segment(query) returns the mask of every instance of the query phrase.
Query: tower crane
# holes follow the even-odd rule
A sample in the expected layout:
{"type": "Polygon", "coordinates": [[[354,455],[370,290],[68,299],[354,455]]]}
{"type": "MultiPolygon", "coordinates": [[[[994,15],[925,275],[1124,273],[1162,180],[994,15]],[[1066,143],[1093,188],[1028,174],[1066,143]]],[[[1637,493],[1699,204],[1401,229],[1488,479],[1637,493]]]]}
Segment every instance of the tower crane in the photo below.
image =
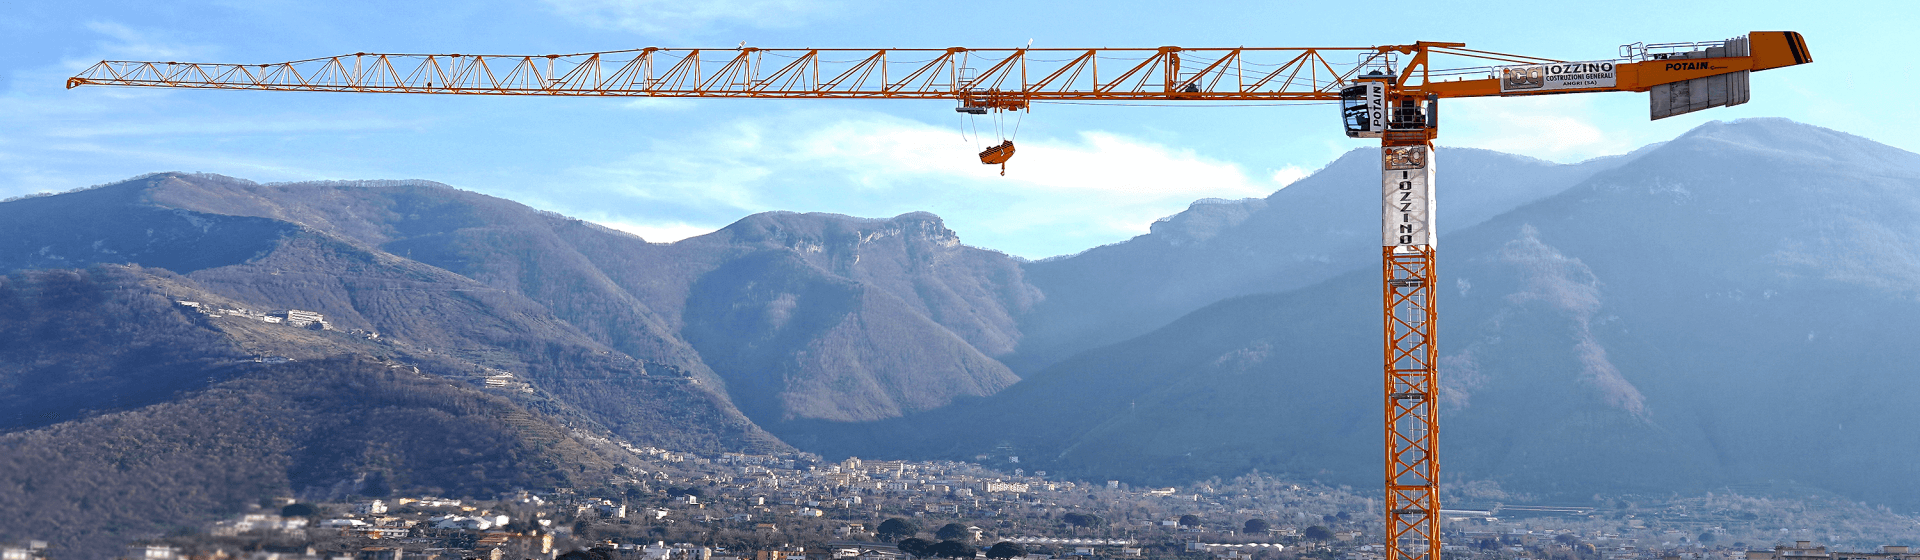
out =
{"type": "MultiPolygon", "coordinates": [[[[1385,451],[1385,559],[1440,560],[1440,538],[1435,281],[1435,139],[1439,129],[1438,99],[1625,91],[1649,93],[1652,120],[1750,100],[1749,73],[1812,62],[1803,37],[1797,32],[1763,31],[1719,41],[1623,45],[1615,58],[1569,61],[1468,49],[1464,43],[1432,42],[1364,47],[1308,48],[1149,48],[883,49],[655,48],[549,55],[395,54],[362,53],[268,64],[103,61],[68,79],[67,87],[94,86],[429,94],[791,99],[912,99],[953,101],[961,114],[1024,111],[1036,104],[1073,102],[1238,103],[1280,104],[1337,102],[1346,135],[1381,140],[1385,451]],[[1469,61],[1465,66],[1434,67],[1439,57],[1469,61]]],[[[983,163],[1003,166],[1015,153],[1011,138],[979,154],[983,163]]]]}

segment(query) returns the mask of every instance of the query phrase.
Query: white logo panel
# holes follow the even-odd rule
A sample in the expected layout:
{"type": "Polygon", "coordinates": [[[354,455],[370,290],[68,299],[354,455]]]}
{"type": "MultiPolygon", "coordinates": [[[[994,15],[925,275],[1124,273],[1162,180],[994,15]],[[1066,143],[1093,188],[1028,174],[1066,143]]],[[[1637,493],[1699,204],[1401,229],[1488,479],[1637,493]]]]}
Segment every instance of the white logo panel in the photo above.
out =
{"type": "Polygon", "coordinates": [[[1506,66],[1498,67],[1501,93],[1615,87],[1617,79],[1617,70],[1614,61],[1580,62],[1506,66]]]}
{"type": "Polygon", "coordinates": [[[1383,197],[1383,246],[1395,247],[1396,252],[1411,252],[1418,246],[1434,246],[1436,240],[1433,227],[1434,206],[1433,187],[1434,165],[1432,151],[1423,146],[1382,147],[1383,197]]]}

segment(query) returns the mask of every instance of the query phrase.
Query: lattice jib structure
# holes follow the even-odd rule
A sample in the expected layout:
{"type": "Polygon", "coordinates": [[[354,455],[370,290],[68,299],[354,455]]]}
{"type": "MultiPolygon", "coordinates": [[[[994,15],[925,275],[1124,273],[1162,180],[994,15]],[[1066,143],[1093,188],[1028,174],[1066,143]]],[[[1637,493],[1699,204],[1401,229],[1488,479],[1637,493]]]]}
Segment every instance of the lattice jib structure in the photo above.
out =
{"type": "Polygon", "coordinates": [[[1531,85],[1502,78],[1552,70],[1561,60],[1467,49],[1460,43],[1423,42],[1363,47],[1091,48],[791,49],[742,46],[710,49],[657,48],[537,55],[359,53],[275,63],[247,64],[145,61],[100,61],[67,80],[67,87],[94,86],[418,94],[803,99],[944,99],[996,110],[1025,109],[1029,101],[1328,102],[1365,67],[1392,65],[1403,55],[1410,61],[1397,71],[1396,91],[1451,98],[1649,90],[1665,84],[1811,62],[1803,41],[1792,32],[1754,32],[1731,51],[1734,42],[1634,45],[1623,59],[1603,61],[1608,79],[1531,85]],[[1667,50],[1698,48],[1722,48],[1704,63],[1672,64],[1667,50]],[[1467,63],[1442,69],[1429,64],[1430,54],[1467,63]]]}
{"type": "Polygon", "coordinates": [[[645,49],[552,55],[492,55],[364,53],[268,64],[102,61],[69,79],[68,87],[87,85],[330,92],[641,97],[844,99],[962,99],[973,105],[995,109],[1023,109],[1029,100],[1128,101],[1177,99],[1191,101],[1323,101],[1337,99],[1340,85],[1351,77],[1360,60],[1411,47],[986,49],[779,49],[744,47],[725,49],[645,49]]]}

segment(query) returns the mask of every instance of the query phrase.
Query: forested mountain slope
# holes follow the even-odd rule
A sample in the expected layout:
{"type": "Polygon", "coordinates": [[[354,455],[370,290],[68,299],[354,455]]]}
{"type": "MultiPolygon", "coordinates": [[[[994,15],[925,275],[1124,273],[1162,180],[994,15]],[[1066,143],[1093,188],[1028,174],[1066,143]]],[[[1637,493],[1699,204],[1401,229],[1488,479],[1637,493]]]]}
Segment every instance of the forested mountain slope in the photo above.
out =
{"type": "Polygon", "coordinates": [[[1009,353],[1020,340],[1013,320],[1037,299],[1013,260],[1002,254],[966,246],[932,214],[913,213],[886,220],[777,212],[750,216],[720,232],[672,244],[652,244],[634,236],[506,201],[425,182],[304,183],[271,186],[203,175],[157,182],[145,192],[150,204],[234,216],[265,217],[297,223],[366,248],[462,275],[492,288],[532,299],[587,337],[635,358],[679,367],[739,403],[756,421],[773,427],[788,419],[873,420],[944,405],[955,397],[988,395],[1018,379],[990,356],[1009,353]]]}
{"type": "MultiPolygon", "coordinates": [[[[1025,337],[1019,352],[1004,359],[1019,372],[1032,372],[1081,351],[1138,336],[1211,303],[1231,297],[1296,289],[1374,264],[1378,241],[1378,151],[1372,147],[1352,151],[1320,170],[1262,199],[1198,201],[1185,211],[1153,224],[1150,234],[1068,256],[1026,263],[1026,277],[1047,297],[1019,322],[1025,337]]],[[[1566,165],[1496,152],[1442,146],[1436,159],[1441,170],[1438,226],[1442,235],[1478,224],[1494,216],[1567,189],[1595,173],[1632,161],[1641,152],[1566,165]]]]}
{"type": "Polygon", "coordinates": [[[581,417],[562,408],[542,413],[543,401],[513,399],[476,388],[442,362],[428,361],[426,369],[382,354],[400,355],[348,333],[304,329],[233,315],[214,317],[177,303],[168,296],[196,298],[211,308],[232,309],[237,302],[193,289],[191,280],[162,270],[100,264],[86,269],[18,272],[0,279],[0,408],[13,412],[0,441],[0,540],[47,539],[63,557],[109,557],[122,542],[194,528],[280,495],[319,499],[415,492],[485,497],[516,488],[580,487],[609,481],[619,456],[581,440],[557,421],[581,417]]]}
{"type": "MultiPolygon", "coordinates": [[[[1598,493],[1696,491],[1731,485],[1793,485],[1904,505],[1920,504],[1920,450],[1906,426],[1916,423],[1915,346],[1905,341],[1920,329],[1919,268],[1898,245],[1920,233],[1920,156],[1837,132],[1779,119],[1709,124],[1552,196],[1443,237],[1441,249],[1442,459],[1448,480],[1493,480],[1514,491],[1573,499],[1598,493]]],[[[1380,462],[1379,279],[1373,270],[1361,270],[1297,290],[1223,300],[1144,336],[1078,355],[987,399],[895,421],[842,430],[834,452],[855,454],[906,447],[926,456],[1018,455],[1022,466],[1066,475],[1168,482],[1260,470],[1360,485],[1378,479],[1380,462]]]]}
{"type": "Polygon", "coordinates": [[[306,347],[273,337],[263,337],[258,354],[300,355],[318,358],[342,354],[390,356],[435,369],[435,374],[473,378],[507,371],[541,389],[535,395],[636,441],[692,449],[784,448],[735,409],[724,394],[698,382],[697,373],[658,359],[637,359],[609,348],[525,296],[297,223],[160,206],[154,196],[184,189],[183,184],[240,183],[216,176],[159,174],[127,182],[63,195],[25,199],[0,204],[0,222],[12,225],[7,241],[40,250],[0,253],[0,270],[127,263],[180,273],[171,290],[200,299],[221,298],[257,312],[297,309],[322,313],[337,330],[376,333],[378,342],[347,347],[306,347]],[[197,264],[184,272],[164,268],[183,258],[197,264]],[[247,234],[230,231],[232,224],[247,224],[247,234]],[[179,247],[156,249],[166,243],[179,243],[179,247]]]}

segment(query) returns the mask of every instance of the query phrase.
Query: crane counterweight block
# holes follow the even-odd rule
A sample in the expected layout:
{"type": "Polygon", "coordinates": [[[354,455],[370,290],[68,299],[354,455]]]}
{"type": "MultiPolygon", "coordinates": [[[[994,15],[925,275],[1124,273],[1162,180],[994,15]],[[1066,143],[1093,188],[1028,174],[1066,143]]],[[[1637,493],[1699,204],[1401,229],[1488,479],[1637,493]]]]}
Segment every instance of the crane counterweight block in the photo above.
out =
{"type": "Polygon", "coordinates": [[[1739,105],[1751,100],[1750,73],[1812,62],[1801,35],[1794,32],[1754,32],[1746,36],[1729,39],[1718,46],[1708,46],[1681,52],[1657,53],[1641,64],[1642,81],[1648,83],[1650,118],[1656,120],[1715,107],[1739,105]],[[1720,72],[1697,77],[1671,78],[1674,74],[1702,72],[1720,72]]]}

